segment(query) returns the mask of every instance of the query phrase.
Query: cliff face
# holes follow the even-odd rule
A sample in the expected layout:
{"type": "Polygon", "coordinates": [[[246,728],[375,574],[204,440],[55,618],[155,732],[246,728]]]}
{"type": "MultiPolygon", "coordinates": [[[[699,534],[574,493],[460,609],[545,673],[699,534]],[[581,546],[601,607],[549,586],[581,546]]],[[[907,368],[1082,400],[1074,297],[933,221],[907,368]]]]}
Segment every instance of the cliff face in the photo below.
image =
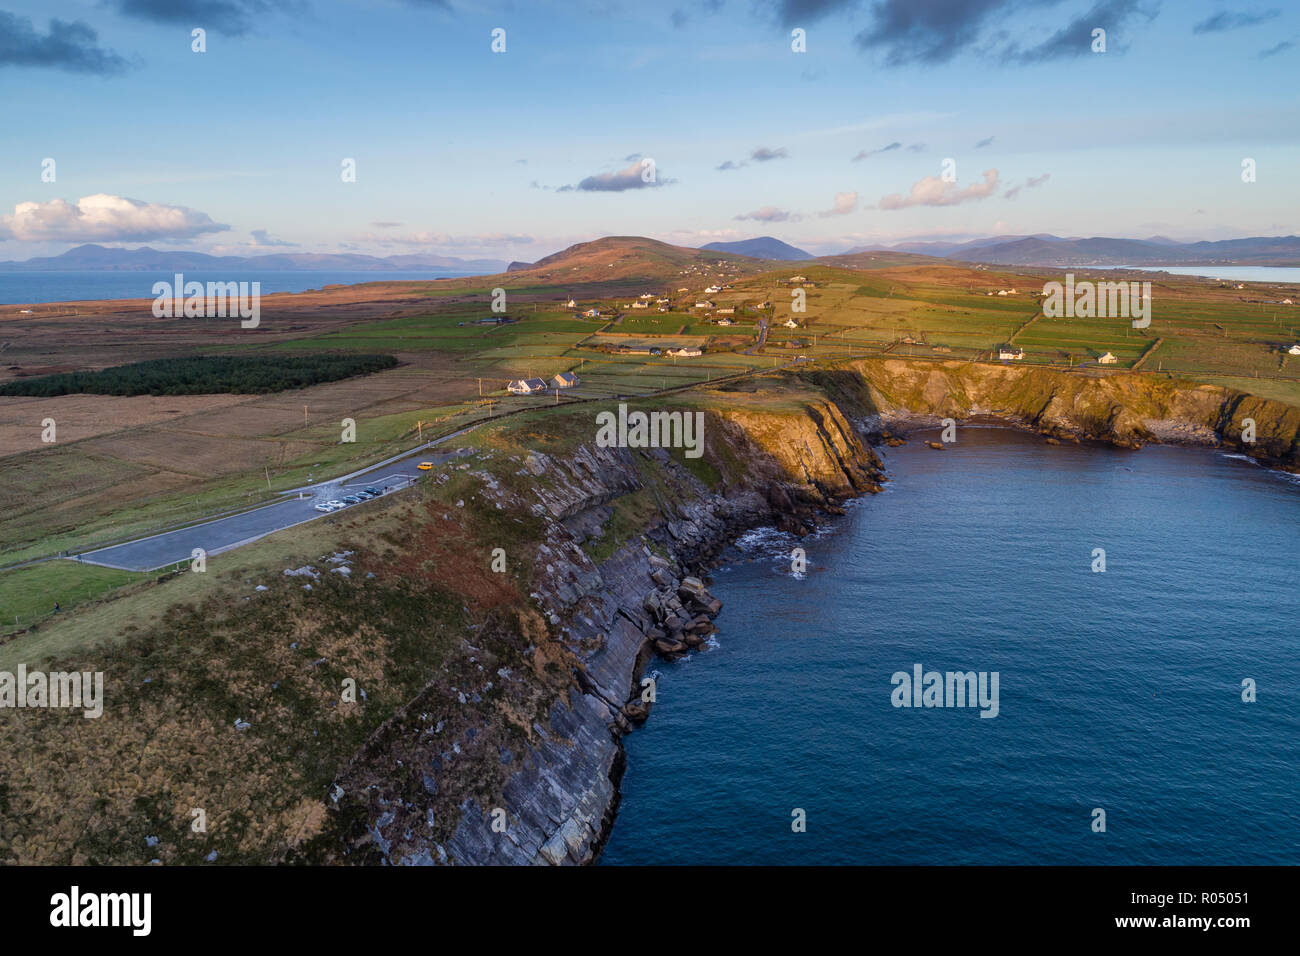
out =
{"type": "Polygon", "coordinates": [[[865,414],[878,413],[886,421],[900,421],[916,415],[960,419],[978,415],[995,415],[1058,438],[1091,438],[1134,447],[1151,441],[1213,445],[1221,443],[1237,448],[1268,465],[1294,470],[1300,469],[1300,408],[1224,388],[1136,374],[1096,375],[1021,366],[898,360],[854,362],[841,372],[823,373],[857,401],[865,414]],[[1254,442],[1242,440],[1248,418],[1255,423],[1254,442]]]}
{"type": "MultiPolygon", "coordinates": [[[[533,560],[533,599],[550,627],[533,650],[535,668],[568,669],[573,678],[544,714],[531,722],[528,745],[499,789],[462,802],[455,834],[442,844],[416,847],[402,837],[423,814],[418,795],[370,801],[366,826],[386,861],[396,863],[585,863],[593,859],[612,822],[622,764],[621,737],[649,711],[639,681],[652,654],[675,656],[704,644],[720,605],[692,573],[745,528],[776,521],[809,527],[816,511],[847,497],[878,488],[882,474],[878,460],[835,404],[822,400],[781,413],[739,409],[706,413],[706,467],[696,467],[663,449],[606,449],[586,444],[563,454],[528,453],[523,471],[536,480],[511,488],[483,474],[486,506],[528,507],[545,525],[533,560]],[[633,510],[640,520],[608,556],[594,560],[633,510]]],[[[400,749],[380,746],[366,756],[370,778],[381,780],[400,749]]],[[[425,786],[433,793],[440,786],[434,771],[425,786]]]]}

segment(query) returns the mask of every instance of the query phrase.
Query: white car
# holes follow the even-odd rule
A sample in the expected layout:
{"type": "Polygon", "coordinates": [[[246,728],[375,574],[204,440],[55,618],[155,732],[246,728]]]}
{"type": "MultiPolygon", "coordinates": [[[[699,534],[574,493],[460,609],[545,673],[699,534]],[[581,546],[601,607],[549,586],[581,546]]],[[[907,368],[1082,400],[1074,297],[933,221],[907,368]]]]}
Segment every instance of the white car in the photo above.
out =
{"type": "Polygon", "coordinates": [[[347,507],[347,502],[341,500],[333,499],[326,502],[326,504],[330,506],[335,510],[341,509],[347,507]]]}
{"type": "Polygon", "coordinates": [[[335,509],[327,503],[317,503],[313,508],[319,512],[324,512],[326,513],[331,512],[335,509]]]}

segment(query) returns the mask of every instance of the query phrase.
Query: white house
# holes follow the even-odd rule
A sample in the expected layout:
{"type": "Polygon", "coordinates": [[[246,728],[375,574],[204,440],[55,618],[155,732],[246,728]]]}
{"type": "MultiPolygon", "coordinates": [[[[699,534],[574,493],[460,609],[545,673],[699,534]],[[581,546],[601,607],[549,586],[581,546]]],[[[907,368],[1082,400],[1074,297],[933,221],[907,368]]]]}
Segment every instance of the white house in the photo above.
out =
{"type": "Polygon", "coordinates": [[[721,287],[716,285],[712,285],[703,290],[708,294],[714,294],[722,291],[721,287]]]}
{"type": "Polygon", "coordinates": [[[724,317],[717,320],[716,324],[720,326],[728,327],[736,324],[733,320],[727,317],[724,317]]]}
{"type": "Polygon", "coordinates": [[[1019,360],[1023,359],[1024,355],[1023,349],[1008,345],[998,347],[998,358],[1001,360],[1019,360]]]}
{"type": "Polygon", "coordinates": [[[726,308],[716,309],[716,314],[721,315],[731,315],[735,313],[734,307],[730,307],[726,308]]]}
{"type": "Polygon", "coordinates": [[[692,346],[687,346],[674,349],[671,348],[667,350],[667,355],[678,357],[697,357],[703,354],[700,348],[692,346]]]}
{"type": "Polygon", "coordinates": [[[1103,354],[1097,360],[1099,364],[1115,364],[1118,358],[1108,351],[1103,354]]]}
{"type": "Polygon", "coordinates": [[[650,300],[656,297],[651,293],[644,293],[646,294],[641,294],[638,298],[642,300],[650,300]]]}
{"type": "Polygon", "coordinates": [[[799,327],[797,321],[792,318],[788,318],[783,324],[786,328],[795,329],[799,327]]]}
{"type": "Polygon", "coordinates": [[[645,301],[637,301],[631,305],[631,309],[645,309],[649,308],[649,303],[645,301]]]}
{"type": "Polygon", "coordinates": [[[591,318],[599,318],[601,314],[600,310],[596,308],[592,308],[582,312],[583,316],[591,318]]]}
{"type": "Polygon", "coordinates": [[[802,283],[807,281],[806,277],[801,275],[791,276],[788,281],[792,283],[798,282],[802,283]]]}
{"type": "Polygon", "coordinates": [[[712,309],[716,304],[710,300],[702,300],[696,302],[694,305],[695,308],[712,309]]]}
{"type": "Polygon", "coordinates": [[[1295,355],[1300,355],[1300,344],[1296,344],[1291,346],[1287,349],[1288,354],[1295,355]]]}
{"type": "Polygon", "coordinates": [[[529,379],[511,381],[507,387],[510,392],[516,394],[531,394],[539,392],[543,392],[547,389],[547,385],[546,381],[540,378],[533,378],[529,379]]]}
{"type": "Polygon", "coordinates": [[[1281,304],[1288,305],[1292,305],[1293,303],[1292,299],[1288,298],[1284,298],[1281,302],[1281,304]]]}
{"type": "Polygon", "coordinates": [[[576,387],[580,383],[578,378],[573,372],[562,372],[551,378],[550,387],[558,389],[576,387]]]}

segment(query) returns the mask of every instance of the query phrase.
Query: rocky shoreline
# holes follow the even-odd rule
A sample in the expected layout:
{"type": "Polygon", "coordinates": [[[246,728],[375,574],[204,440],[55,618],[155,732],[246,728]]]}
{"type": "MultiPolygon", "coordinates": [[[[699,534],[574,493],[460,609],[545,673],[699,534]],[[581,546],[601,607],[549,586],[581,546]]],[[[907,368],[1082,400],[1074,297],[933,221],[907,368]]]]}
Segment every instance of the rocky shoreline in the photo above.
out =
{"type": "MultiPolygon", "coordinates": [[[[1181,390],[1159,383],[1084,379],[1032,370],[893,363],[886,381],[850,370],[814,373],[797,380],[815,387],[801,394],[798,412],[766,410],[742,399],[708,413],[712,460],[731,462],[718,481],[709,485],[664,449],[606,449],[583,445],[565,454],[528,453],[525,471],[547,482],[529,491],[521,502],[546,523],[534,562],[532,601],[549,624],[548,665],[571,671],[569,689],[553,701],[544,719],[533,720],[527,750],[494,800],[464,800],[453,837],[415,856],[391,862],[474,864],[588,864],[595,860],[613,825],[625,760],[622,738],[650,715],[654,703],[641,681],[655,655],[671,660],[706,646],[722,604],[707,589],[707,570],[743,532],[765,525],[802,535],[827,517],[843,513],[842,501],[878,490],[885,474],[871,444],[897,444],[907,432],[952,418],[963,424],[984,421],[1033,431],[1051,443],[1095,441],[1136,449],[1146,442],[1241,448],[1231,427],[1243,414],[1242,401],[1224,399],[1224,390],[1205,386],[1181,390]],[[619,502],[638,494],[652,502],[652,516],[603,560],[593,561],[587,546],[617,521],[619,502]]],[[[1255,399],[1265,430],[1252,458],[1295,471],[1294,409],[1268,419],[1273,404],[1255,399]]],[[[518,496],[484,477],[499,506],[521,504],[518,496]]]]}

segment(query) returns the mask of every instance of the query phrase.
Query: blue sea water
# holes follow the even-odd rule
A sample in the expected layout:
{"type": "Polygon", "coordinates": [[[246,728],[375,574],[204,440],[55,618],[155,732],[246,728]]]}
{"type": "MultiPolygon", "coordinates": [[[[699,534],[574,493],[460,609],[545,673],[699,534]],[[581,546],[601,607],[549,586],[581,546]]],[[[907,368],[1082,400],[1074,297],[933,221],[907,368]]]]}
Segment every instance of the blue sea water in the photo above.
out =
{"type": "MultiPolygon", "coordinates": [[[[175,272],[93,271],[0,272],[0,305],[111,299],[134,299],[153,298],[152,288],[156,281],[173,282],[175,272]]],[[[351,284],[367,282],[427,280],[468,275],[472,273],[443,270],[407,271],[254,271],[221,274],[181,270],[186,281],[259,282],[261,294],[318,290],[329,284],[351,284]]]]}
{"type": "Polygon", "coordinates": [[[1300,267],[1248,266],[1117,266],[1100,268],[1110,268],[1165,272],[1175,275],[1196,276],[1243,282],[1256,282],[1289,283],[1300,282],[1300,267]]]}
{"type": "Polygon", "coordinates": [[[891,479],[883,493],[853,503],[848,516],[804,542],[809,568],[801,578],[790,571],[792,538],[769,529],[742,538],[732,563],[716,571],[711,591],[725,602],[715,648],[675,663],[659,662],[658,701],[645,727],[629,735],[620,809],[601,863],[1058,864],[1295,864],[1300,856],[1300,485],[1294,478],[1212,450],[1150,447],[1134,453],[1102,447],[1056,446],[1008,429],[968,427],[941,453],[918,442],[884,452],[891,479]],[[918,663],[926,669],[999,672],[999,715],[981,719],[978,709],[894,708],[891,676],[918,663]],[[807,832],[791,832],[793,809],[806,811],[807,832]],[[1106,833],[1092,832],[1093,808],[1106,810],[1106,833]],[[1244,678],[1257,682],[1257,703],[1242,702],[1244,678]],[[1096,548],[1105,550],[1106,571],[1092,571],[1096,548]]]}

